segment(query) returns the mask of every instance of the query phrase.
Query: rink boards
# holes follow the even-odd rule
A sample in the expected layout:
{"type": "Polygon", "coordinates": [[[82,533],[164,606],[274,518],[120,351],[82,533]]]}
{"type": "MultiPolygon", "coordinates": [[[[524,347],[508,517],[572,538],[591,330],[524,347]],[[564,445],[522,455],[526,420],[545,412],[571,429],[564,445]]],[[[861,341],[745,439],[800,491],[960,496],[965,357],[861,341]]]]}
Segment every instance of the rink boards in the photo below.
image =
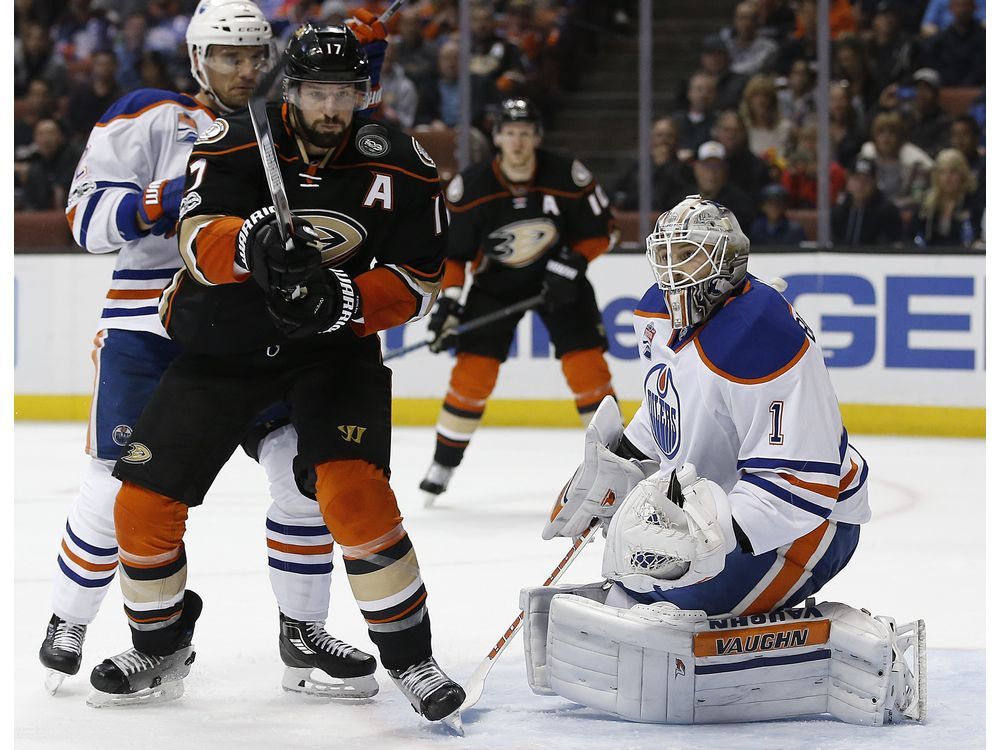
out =
{"type": "MultiPolygon", "coordinates": [[[[753,255],[749,271],[767,281],[781,276],[788,284],[784,295],[811,327],[826,356],[848,428],[856,432],[904,434],[981,436],[985,434],[985,257],[981,255],[792,253],[753,255]]],[[[86,419],[93,378],[90,352],[115,257],[81,255],[15,255],[14,335],[15,413],[17,419],[86,419]]],[[[486,414],[485,423],[546,426],[574,425],[578,420],[544,326],[535,314],[525,315],[486,414]]],[[[643,255],[613,255],[596,260],[589,273],[602,310],[609,341],[608,357],[617,391],[628,412],[639,402],[644,366],[638,354],[630,313],[653,278],[643,255]]],[[[400,424],[433,424],[454,361],[449,354],[433,355],[424,348],[394,360],[394,420],[400,424]]],[[[387,352],[425,337],[425,320],[386,332],[383,346],[387,352]]]]}

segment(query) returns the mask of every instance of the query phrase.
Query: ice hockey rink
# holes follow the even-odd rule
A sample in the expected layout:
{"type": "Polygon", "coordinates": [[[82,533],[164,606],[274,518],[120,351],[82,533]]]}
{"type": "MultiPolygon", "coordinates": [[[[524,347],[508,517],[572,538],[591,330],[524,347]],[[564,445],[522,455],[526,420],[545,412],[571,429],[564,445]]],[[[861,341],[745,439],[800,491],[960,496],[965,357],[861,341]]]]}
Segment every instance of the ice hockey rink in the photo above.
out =
{"type": "MultiPolygon", "coordinates": [[[[49,587],[65,515],[85,466],[83,424],[18,423],[15,427],[15,494],[14,743],[17,748],[302,748],[578,748],[782,747],[793,748],[970,748],[986,746],[986,626],[986,589],[986,442],[981,440],[853,436],[852,441],[870,463],[873,516],[849,567],[820,593],[820,599],[837,600],[906,621],[923,616],[927,623],[929,654],[929,715],[926,723],[872,728],[849,726],[826,718],[721,726],[640,725],[619,721],[559,698],[534,696],[526,685],[520,634],[491,673],[482,701],[464,714],[466,737],[458,738],[418,717],[380,668],[380,695],[359,704],[332,703],[282,692],[277,644],[277,613],[268,582],[263,518],[268,502],[262,470],[240,453],[228,464],[202,507],[192,511],[186,536],[190,585],[206,602],[194,639],[198,655],[181,700],[156,706],[96,710],[86,706],[89,670],[100,660],[131,645],[116,584],[88,633],[81,672],[52,697],[45,692],[37,653],[50,612],[49,587]]],[[[448,491],[431,510],[422,507],[417,484],[433,449],[433,430],[428,427],[395,429],[392,481],[427,584],[437,660],[463,684],[516,614],[518,589],[540,584],[568,547],[567,540],[542,541],[540,533],[553,499],[580,459],[582,431],[568,430],[482,428],[448,491]]],[[[359,647],[373,650],[337,559],[329,631],[359,647]]],[[[600,578],[600,539],[576,561],[562,582],[586,582],[600,578]]]]}

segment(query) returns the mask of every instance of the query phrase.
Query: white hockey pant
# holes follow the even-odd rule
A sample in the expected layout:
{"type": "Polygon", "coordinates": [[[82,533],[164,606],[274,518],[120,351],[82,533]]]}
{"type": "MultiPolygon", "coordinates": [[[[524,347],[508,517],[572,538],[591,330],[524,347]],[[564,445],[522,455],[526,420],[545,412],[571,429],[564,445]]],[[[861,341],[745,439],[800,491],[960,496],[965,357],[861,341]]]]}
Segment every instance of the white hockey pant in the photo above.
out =
{"type": "Polygon", "coordinates": [[[297,433],[290,424],[268,434],[259,446],[259,462],[267,474],[272,502],[267,512],[266,533],[270,583],[280,611],[290,618],[307,621],[326,621],[330,602],[330,590],[333,554],[333,538],[326,526],[317,502],[299,493],[292,471],[292,461],[297,453],[297,433]]]}
{"type": "Polygon", "coordinates": [[[922,621],[896,630],[894,622],[839,603],[825,603],[763,615],[709,620],[702,611],[680,610],[666,603],[618,609],[584,597],[564,593],[544,594],[545,589],[522,590],[521,606],[525,609],[525,646],[529,680],[535,693],[553,692],[570,700],[633,721],[682,724],[757,721],[827,713],[845,722],[876,726],[908,718],[923,719],[926,703],[922,621]],[[916,645],[912,670],[903,657],[911,645],[916,645]],[[539,623],[548,623],[543,634],[539,623]]]}

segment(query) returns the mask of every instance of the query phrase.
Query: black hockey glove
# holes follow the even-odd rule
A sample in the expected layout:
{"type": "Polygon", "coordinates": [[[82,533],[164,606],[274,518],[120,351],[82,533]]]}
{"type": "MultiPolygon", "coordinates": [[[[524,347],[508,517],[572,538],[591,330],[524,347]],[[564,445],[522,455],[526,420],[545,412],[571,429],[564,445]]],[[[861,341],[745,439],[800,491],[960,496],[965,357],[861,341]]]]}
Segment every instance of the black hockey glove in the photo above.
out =
{"type": "Polygon", "coordinates": [[[267,308],[281,331],[290,338],[300,338],[319,333],[331,333],[340,329],[357,317],[360,307],[360,299],[353,281],[340,269],[318,270],[301,284],[304,294],[293,300],[279,288],[266,295],[267,308]]]}
{"type": "Polygon", "coordinates": [[[542,287],[543,303],[547,309],[551,310],[571,304],[576,301],[583,276],[588,264],[587,258],[563,246],[555,256],[548,259],[542,287]]]}
{"type": "Polygon", "coordinates": [[[254,212],[244,223],[240,230],[237,241],[236,263],[250,273],[258,284],[267,294],[280,289],[288,296],[321,268],[322,261],[319,237],[310,223],[297,217],[292,217],[293,233],[287,248],[281,239],[277,220],[273,207],[267,207],[254,212]]]}
{"type": "Polygon", "coordinates": [[[428,331],[434,338],[428,346],[431,352],[437,353],[455,346],[458,342],[458,337],[450,331],[460,323],[463,312],[463,307],[458,300],[457,296],[449,296],[448,293],[454,289],[460,294],[460,288],[454,287],[442,292],[437,299],[436,305],[429,318],[428,331]]]}

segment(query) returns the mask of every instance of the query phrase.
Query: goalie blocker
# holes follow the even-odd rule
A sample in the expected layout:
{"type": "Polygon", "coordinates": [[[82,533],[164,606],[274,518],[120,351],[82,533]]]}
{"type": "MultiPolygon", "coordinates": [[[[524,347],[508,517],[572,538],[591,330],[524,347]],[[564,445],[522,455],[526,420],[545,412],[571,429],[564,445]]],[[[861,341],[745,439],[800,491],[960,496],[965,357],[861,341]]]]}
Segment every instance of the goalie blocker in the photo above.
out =
{"type": "Polygon", "coordinates": [[[681,610],[666,602],[623,609],[602,604],[602,584],[592,584],[582,588],[542,587],[522,590],[520,603],[525,612],[525,655],[530,686],[537,694],[554,695],[633,721],[682,724],[757,721],[827,713],[844,722],[863,725],[883,725],[908,719],[922,721],[926,714],[926,646],[923,620],[897,627],[894,620],[831,601],[757,615],[709,619],[703,611],[681,610]]]}

